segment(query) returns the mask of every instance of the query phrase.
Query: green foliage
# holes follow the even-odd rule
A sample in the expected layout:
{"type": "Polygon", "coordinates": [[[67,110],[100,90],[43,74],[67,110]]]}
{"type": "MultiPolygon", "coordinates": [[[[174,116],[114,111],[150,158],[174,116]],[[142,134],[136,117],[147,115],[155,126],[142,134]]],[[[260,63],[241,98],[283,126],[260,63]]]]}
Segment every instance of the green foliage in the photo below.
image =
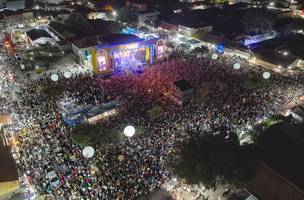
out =
{"type": "Polygon", "coordinates": [[[148,116],[153,119],[155,119],[159,117],[160,117],[163,112],[163,108],[161,106],[157,105],[155,106],[151,109],[148,111],[148,116]]]}
{"type": "Polygon", "coordinates": [[[251,136],[252,140],[256,142],[259,136],[269,128],[274,125],[279,124],[286,122],[286,117],[285,117],[282,115],[274,115],[264,120],[260,123],[256,124],[253,128],[248,134],[251,136]]]}
{"type": "Polygon", "coordinates": [[[203,46],[199,46],[201,47],[197,47],[191,50],[192,53],[196,55],[201,54],[205,54],[209,52],[207,51],[209,51],[207,47],[203,46]]]}
{"type": "Polygon", "coordinates": [[[79,27],[80,29],[86,26],[87,22],[87,20],[84,15],[83,15],[79,13],[73,13],[64,21],[64,25],[69,28],[72,28],[79,27]]]}
{"type": "Polygon", "coordinates": [[[201,137],[192,137],[189,142],[181,144],[179,148],[180,152],[178,154],[179,161],[168,163],[172,168],[174,173],[180,177],[186,179],[188,183],[191,183],[195,184],[200,182],[210,188],[215,186],[216,180],[238,186],[248,182],[253,175],[256,159],[252,153],[251,146],[240,146],[236,134],[229,135],[229,139],[225,138],[220,134],[215,136],[206,134],[201,137]]]}
{"type": "Polygon", "coordinates": [[[80,146],[93,145],[115,145],[119,143],[121,141],[122,137],[122,131],[121,131],[117,129],[109,129],[105,128],[98,124],[93,124],[91,125],[87,124],[75,128],[72,132],[71,138],[74,143],[80,146]]]}

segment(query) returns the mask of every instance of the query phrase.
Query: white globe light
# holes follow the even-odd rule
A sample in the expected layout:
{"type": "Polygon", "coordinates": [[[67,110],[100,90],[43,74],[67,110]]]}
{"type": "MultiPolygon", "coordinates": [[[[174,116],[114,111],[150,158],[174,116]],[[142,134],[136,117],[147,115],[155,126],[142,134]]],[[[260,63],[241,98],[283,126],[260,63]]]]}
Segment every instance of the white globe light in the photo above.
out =
{"type": "Polygon", "coordinates": [[[90,146],[86,146],[82,151],[82,155],[86,158],[92,158],[93,157],[95,152],[94,148],[90,146]]]}
{"type": "Polygon", "coordinates": [[[263,75],[264,80],[265,79],[269,79],[271,75],[270,74],[269,72],[264,72],[263,75]]]}
{"type": "Polygon", "coordinates": [[[51,76],[51,80],[56,82],[57,80],[58,82],[59,76],[56,74],[52,74],[51,76]]]}
{"type": "Polygon", "coordinates": [[[216,60],[218,57],[218,55],[217,54],[213,54],[212,57],[212,59],[216,60]]]}
{"type": "Polygon", "coordinates": [[[126,126],[124,129],[124,135],[128,137],[132,137],[135,133],[135,128],[134,127],[129,125],[130,126],[126,126]]]}
{"type": "Polygon", "coordinates": [[[64,77],[68,79],[72,76],[72,73],[70,71],[66,71],[65,73],[64,71],[64,77]]]}
{"type": "Polygon", "coordinates": [[[233,66],[234,69],[240,69],[240,63],[235,63],[233,66]]]}

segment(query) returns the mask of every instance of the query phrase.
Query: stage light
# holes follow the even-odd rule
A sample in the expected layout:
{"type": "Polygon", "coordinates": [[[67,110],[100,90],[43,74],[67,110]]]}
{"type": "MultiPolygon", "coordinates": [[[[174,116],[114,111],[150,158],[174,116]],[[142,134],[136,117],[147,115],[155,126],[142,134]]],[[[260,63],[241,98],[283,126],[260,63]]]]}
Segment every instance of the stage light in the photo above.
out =
{"type": "Polygon", "coordinates": [[[135,128],[133,126],[129,125],[125,127],[124,130],[124,135],[128,137],[132,137],[135,133],[135,128]]]}

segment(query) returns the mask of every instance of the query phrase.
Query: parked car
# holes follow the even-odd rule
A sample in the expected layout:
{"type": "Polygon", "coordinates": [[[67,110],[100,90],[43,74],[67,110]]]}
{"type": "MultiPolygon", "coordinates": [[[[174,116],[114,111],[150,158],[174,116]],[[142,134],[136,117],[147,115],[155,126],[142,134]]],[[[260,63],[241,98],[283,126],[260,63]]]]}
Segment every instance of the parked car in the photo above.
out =
{"type": "Polygon", "coordinates": [[[56,172],[54,169],[55,168],[50,167],[45,170],[46,176],[49,181],[52,188],[52,190],[56,190],[59,186],[60,188],[61,182],[61,181],[56,172]]]}

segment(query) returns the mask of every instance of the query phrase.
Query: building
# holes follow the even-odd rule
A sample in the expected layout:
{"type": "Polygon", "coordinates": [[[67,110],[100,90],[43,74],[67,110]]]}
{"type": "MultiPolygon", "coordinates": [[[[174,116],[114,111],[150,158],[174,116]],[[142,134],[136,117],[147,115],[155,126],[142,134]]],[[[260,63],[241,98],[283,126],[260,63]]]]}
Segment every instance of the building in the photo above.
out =
{"type": "Polygon", "coordinates": [[[158,16],[160,13],[156,11],[142,11],[137,13],[137,18],[139,26],[141,26],[145,24],[147,24],[154,25],[156,20],[158,19],[158,16]]]}
{"type": "Polygon", "coordinates": [[[250,190],[258,199],[267,200],[285,200],[289,199],[296,200],[304,200],[304,193],[303,188],[299,187],[296,185],[282,174],[274,168],[267,164],[263,162],[259,162],[257,166],[256,173],[253,181],[250,186],[250,190]]]}
{"type": "Polygon", "coordinates": [[[304,200],[304,178],[303,180],[304,172],[303,170],[304,166],[304,162],[303,155],[304,151],[303,144],[304,140],[303,131],[303,124],[298,124],[290,123],[287,117],[283,123],[272,126],[261,135],[257,144],[261,154],[261,161],[257,162],[256,171],[254,178],[247,189],[259,199],[264,200],[304,200]]]}
{"type": "Polygon", "coordinates": [[[187,23],[183,23],[178,25],[178,32],[181,34],[188,35],[186,36],[191,36],[197,32],[199,31],[202,32],[208,33],[212,32],[212,25],[203,24],[187,23]]]}
{"type": "Polygon", "coordinates": [[[24,10],[25,8],[25,0],[7,0],[6,5],[6,9],[9,10],[24,10]]]}
{"type": "Polygon", "coordinates": [[[127,8],[131,11],[136,12],[146,11],[148,6],[147,3],[144,2],[139,0],[127,0],[126,3],[127,8]]]}
{"type": "Polygon", "coordinates": [[[33,12],[29,11],[26,12],[22,11],[14,11],[6,10],[2,12],[3,16],[3,19],[1,21],[5,22],[8,26],[14,25],[16,24],[21,25],[23,26],[25,22],[33,22],[34,20],[33,12]]]}
{"type": "Polygon", "coordinates": [[[12,193],[17,191],[19,188],[19,178],[16,164],[14,159],[11,153],[11,150],[7,140],[6,137],[4,126],[6,126],[12,124],[12,120],[9,115],[1,114],[0,117],[0,198],[1,200],[8,199],[8,198],[12,193]]]}
{"type": "Polygon", "coordinates": [[[42,29],[33,29],[31,30],[26,32],[26,34],[28,37],[29,43],[32,45],[38,45],[50,43],[53,44],[57,43],[55,41],[50,34],[46,31],[42,29]]]}
{"type": "Polygon", "coordinates": [[[249,61],[250,63],[267,68],[273,71],[280,72],[287,70],[304,67],[304,65],[303,61],[299,58],[295,56],[290,55],[286,55],[263,48],[260,48],[252,50],[252,55],[253,55],[249,61]]]}
{"type": "Polygon", "coordinates": [[[93,36],[80,39],[72,42],[72,50],[77,57],[80,64],[90,68],[97,74],[108,74],[126,72],[132,70],[136,70],[140,66],[165,58],[165,43],[163,39],[155,37],[140,38],[135,35],[129,34],[112,34],[104,37],[93,36]]]}

